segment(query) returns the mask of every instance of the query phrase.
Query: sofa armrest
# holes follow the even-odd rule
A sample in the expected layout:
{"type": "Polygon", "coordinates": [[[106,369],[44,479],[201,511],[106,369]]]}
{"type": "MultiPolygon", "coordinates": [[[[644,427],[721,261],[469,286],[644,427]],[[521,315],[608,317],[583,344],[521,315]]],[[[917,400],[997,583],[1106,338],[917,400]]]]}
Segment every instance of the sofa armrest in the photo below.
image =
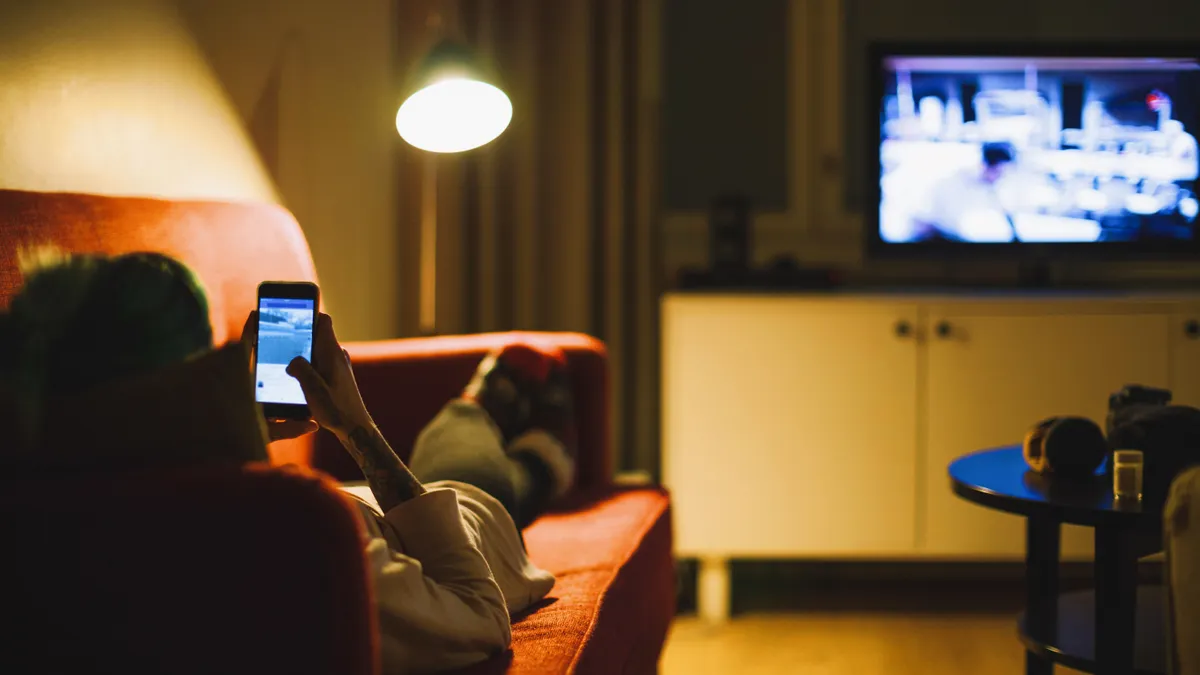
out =
{"type": "Polygon", "coordinates": [[[0,606],[22,619],[6,629],[6,648],[0,651],[0,672],[26,672],[33,663],[43,672],[94,672],[256,675],[270,673],[373,675],[379,672],[377,615],[374,611],[369,570],[362,551],[362,522],[356,510],[331,482],[306,470],[224,465],[6,478],[0,482],[0,535],[6,543],[4,575],[0,576],[0,606]]]}
{"type": "MultiPolygon", "coordinates": [[[[579,442],[577,488],[586,489],[611,484],[613,469],[610,449],[609,380],[606,348],[602,342],[582,334],[538,332],[508,332],[469,335],[416,338],[346,344],[363,399],[380,429],[401,457],[407,459],[417,435],[445,403],[458,396],[469,381],[482,358],[493,348],[515,341],[530,341],[559,346],[567,355],[575,401],[579,442]]],[[[311,460],[314,466],[342,480],[361,479],[361,474],[331,434],[321,433],[311,460]]]]}

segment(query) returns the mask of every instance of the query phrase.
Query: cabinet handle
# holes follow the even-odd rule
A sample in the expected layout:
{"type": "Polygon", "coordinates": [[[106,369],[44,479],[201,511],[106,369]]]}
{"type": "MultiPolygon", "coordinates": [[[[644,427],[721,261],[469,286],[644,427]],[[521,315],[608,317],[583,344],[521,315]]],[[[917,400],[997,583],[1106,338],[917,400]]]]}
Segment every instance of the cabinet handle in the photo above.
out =
{"type": "Polygon", "coordinates": [[[895,330],[896,337],[905,338],[910,337],[913,333],[912,325],[907,320],[901,320],[896,323],[895,330]]]}
{"type": "Polygon", "coordinates": [[[1200,338],[1200,322],[1194,319],[1190,319],[1184,323],[1184,329],[1186,336],[1190,339],[1195,339],[1200,338]]]}
{"type": "Polygon", "coordinates": [[[952,331],[952,327],[950,323],[946,321],[941,321],[935,326],[935,331],[938,337],[943,339],[950,338],[952,331]]]}

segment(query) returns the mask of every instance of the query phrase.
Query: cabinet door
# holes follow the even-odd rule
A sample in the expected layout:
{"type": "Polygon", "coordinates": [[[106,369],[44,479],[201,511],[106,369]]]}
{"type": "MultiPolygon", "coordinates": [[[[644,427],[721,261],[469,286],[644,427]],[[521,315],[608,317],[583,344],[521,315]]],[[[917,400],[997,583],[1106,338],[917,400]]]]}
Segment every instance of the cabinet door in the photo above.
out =
{"type": "Polygon", "coordinates": [[[1173,395],[1173,402],[1200,408],[1200,305],[1181,305],[1171,320],[1171,363],[1170,384],[1173,395]]]}
{"type": "Polygon", "coordinates": [[[672,492],[678,550],[682,555],[775,556],[867,556],[914,552],[916,510],[916,397],[918,349],[914,337],[917,312],[914,306],[847,300],[749,296],[677,296],[666,299],[663,317],[663,422],[664,480],[672,492]]]}
{"type": "MultiPolygon", "coordinates": [[[[1164,314],[1063,314],[1026,308],[989,308],[990,315],[975,314],[960,307],[931,308],[927,374],[926,436],[928,440],[924,468],[926,494],[920,531],[923,549],[931,554],[1000,559],[1024,556],[1024,519],[990,510],[958,499],[950,490],[947,465],[958,456],[977,450],[1020,442],[1028,428],[1043,418],[1058,415],[1083,415],[1103,424],[1109,394],[1130,382],[1162,387],[1168,380],[1167,350],[1169,318],[1164,314]],[[939,327],[950,329],[943,337],[939,327]]],[[[1091,556],[1093,532],[1071,526],[1063,528],[1063,557],[1078,558],[1091,556]]]]}

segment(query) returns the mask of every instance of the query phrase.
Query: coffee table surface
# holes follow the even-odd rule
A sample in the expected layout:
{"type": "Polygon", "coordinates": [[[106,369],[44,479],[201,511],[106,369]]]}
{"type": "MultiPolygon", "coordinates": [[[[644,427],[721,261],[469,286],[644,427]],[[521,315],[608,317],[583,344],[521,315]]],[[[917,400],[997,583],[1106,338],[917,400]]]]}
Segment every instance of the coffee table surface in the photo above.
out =
{"type": "Polygon", "coordinates": [[[1163,506],[1145,501],[1129,503],[1114,498],[1110,477],[1100,472],[1086,480],[1067,480],[1037,473],[1028,469],[1019,444],[965,455],[948,465],[953,492],[961,498],[989,508],[1026,516],[1049,518],[1058,522],[1092,526],[1103,525],[1120,525],[1138,528],[1158,526],[1163,506]]]}

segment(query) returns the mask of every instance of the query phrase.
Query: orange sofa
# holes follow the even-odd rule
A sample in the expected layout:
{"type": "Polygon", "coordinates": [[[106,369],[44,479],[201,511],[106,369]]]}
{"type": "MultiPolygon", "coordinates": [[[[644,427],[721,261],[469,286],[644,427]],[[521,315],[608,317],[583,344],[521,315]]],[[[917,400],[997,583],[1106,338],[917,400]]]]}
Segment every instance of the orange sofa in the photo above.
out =
{"type": "MultiPolygon", "coordinates": [[[[116,668],[125,673],[376,673],[376,622],[354,521],[333,480],[361,480],[361,474],[331,437],[319,435],[271,446],[273,463],[299,467],[209,467],[61,477],[0,476],[0,536],[12,554],[0,569],[0,606],[25,620],[0,666],[35,666],[10,672],[66,672],[85,663],[95,672],[116,668]],[[279,570],[281,547],[297,563],[279,570]],[[189,532],[187,540],[161,533],[189,532]]],[[[523,533],[532,559],[558,577],[550,598],[524,616],[514,617],[512,652],[464,671],[471,673],[654,673],[674,608],[675,591],[669,498],[660,488],[621,489],[612,485],[607,364],[604,344],[584,335],[543,333],[568,353],[579,411],[580,454],[577,490],[523,533]]],[[[274,206],[155,200],[0,190],[0,307],[5,307],[20,284],[15,257],[20,246],[49,243],[70,251],[116,253],[140,250],[160,251],[186,261],[201,277],[209,293],[216,342],[236,339],[262,280],[317,280],[303,232],[288,211],[274,206]]],[[[512,337],[509,333],[348,343],[362,395],[384,434],[402,455],[442,404],[458,392],[488,348],[512,337]]]]}

